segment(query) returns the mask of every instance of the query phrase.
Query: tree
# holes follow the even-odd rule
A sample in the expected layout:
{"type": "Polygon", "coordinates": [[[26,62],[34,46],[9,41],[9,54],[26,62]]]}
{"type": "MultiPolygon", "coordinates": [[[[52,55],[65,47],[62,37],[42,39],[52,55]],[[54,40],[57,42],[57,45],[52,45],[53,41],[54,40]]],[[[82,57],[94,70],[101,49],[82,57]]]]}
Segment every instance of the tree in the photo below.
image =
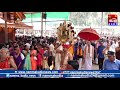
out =
{"type": "MultiPolygon", "coordinates": [[[[73,16],[72,14],[71,18],[72,16],[71,20],[71,22],[72,20],[74,25],[85,26],[101,26],[102,14],[102,12],[79,12],[75,13],[77,12],[72,12],[73,16]]],[[[108,14],[112,14],[113,13],[118,15],[119,16],[120,16],[120,12],[103,12],[103,20],[102,24],[103,26],[107,26],[108,24],[108,14]]],[[[118,19],[118,25],[120,25],[119,23],[120,23],[119,17],[118,19]]]]}
{"type": "MultiPolygon", "coordinates": [[[[100,12],[79,12],[76,14],[75,12],[76,16],[75,17],[71,17],[73,18],[71,19],[75,21],[73,23],[77,23],[77,25],[84,26],[92,26],[90,25],[100,26],[101,18],[100,20],[101,16],[100,18],[100,12]],[[75,19],[76,19],[77,20],[75,20],[75,19]]],[[[73,11],[73,13],[74,13],[74,12],[73,11]]]]}

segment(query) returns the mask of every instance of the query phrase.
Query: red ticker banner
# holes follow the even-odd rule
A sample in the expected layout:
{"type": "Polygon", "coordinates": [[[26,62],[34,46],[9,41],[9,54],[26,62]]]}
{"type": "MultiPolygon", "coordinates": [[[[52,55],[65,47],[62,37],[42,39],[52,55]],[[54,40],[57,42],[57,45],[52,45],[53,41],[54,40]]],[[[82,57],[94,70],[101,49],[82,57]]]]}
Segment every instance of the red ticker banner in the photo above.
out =
{"type": "Polygon", "coordinates": [[[111,26],[117,26],[118,24],[118,16],[115,14],[108,14],[108,25],[111,26]]]}

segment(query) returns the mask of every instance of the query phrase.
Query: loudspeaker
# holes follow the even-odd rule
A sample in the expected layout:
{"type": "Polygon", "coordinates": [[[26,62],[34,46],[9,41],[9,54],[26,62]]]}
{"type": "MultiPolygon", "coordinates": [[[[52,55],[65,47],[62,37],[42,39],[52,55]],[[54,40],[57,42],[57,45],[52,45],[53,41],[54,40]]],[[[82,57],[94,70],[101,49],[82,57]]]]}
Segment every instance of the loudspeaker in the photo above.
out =
{"type": "Polygon", "coordinates": [[[42,13],[42,18],[45,19],[47,18],[47,14],[46,13],[42,13]]]}

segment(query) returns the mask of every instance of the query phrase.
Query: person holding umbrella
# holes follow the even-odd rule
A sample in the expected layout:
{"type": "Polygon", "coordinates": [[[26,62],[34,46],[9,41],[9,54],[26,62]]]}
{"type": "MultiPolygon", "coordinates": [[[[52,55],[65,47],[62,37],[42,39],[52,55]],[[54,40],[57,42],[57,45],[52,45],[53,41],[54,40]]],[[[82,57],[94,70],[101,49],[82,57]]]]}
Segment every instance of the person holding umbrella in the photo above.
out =
{"type": "Polygon", "coordinates": [[[96,30],[95,30],[91,28],[86,28],[82,30],[78,33],[78,36],[82,39],[87,40],[87,44],[85,45],[83,57],[84,58],[84,62],[85,70],[91,70],[92,68],[92,62],[94,59],[94,47],[92,46],[90,41],[95,41],[100,39],[100,37],[96,30]]]}

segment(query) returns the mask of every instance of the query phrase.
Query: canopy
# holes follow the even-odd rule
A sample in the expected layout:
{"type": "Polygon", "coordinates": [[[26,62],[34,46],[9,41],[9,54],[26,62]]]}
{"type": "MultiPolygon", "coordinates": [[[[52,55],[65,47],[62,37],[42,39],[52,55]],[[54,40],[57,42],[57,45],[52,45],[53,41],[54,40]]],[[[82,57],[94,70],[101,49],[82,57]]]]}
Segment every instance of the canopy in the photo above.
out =
{"type": "Polygon", "coordinates": [[[91,28],[86,28],[82,30],[78,33],[78,35],[79,37],[86,40],[92,41],[100,39],[100,37],[98,33],[96,32],[97,31],[91,28]]]}
{"type": "MultiPolygon", "coordinates": [[[[70,12],[46,12],[47,14],[47,19],[57,19],[60,20],[58,19],[63,20],[68,20],[70,15],[70,12]]],[[[35,13],[31,14],[25,14],[26,17],[27,18],[22,21],[24,22],[31,22],[31,17],[32,19],[32,21],[41,21],[41,13],[35,13]]]]}
{"type": "MultiPolygon", "coordinates": [[[[34,22],[33,25],[33,29],[36,30],[41,30],[41,24],[37,22],[34,22]]],[[[43,30],[53,30],[52,27],[46,24],[47,25],[43,24],[43,30]]],[[[30,23],[24,23],[30,26],[32,24],[30,23]]]]}

